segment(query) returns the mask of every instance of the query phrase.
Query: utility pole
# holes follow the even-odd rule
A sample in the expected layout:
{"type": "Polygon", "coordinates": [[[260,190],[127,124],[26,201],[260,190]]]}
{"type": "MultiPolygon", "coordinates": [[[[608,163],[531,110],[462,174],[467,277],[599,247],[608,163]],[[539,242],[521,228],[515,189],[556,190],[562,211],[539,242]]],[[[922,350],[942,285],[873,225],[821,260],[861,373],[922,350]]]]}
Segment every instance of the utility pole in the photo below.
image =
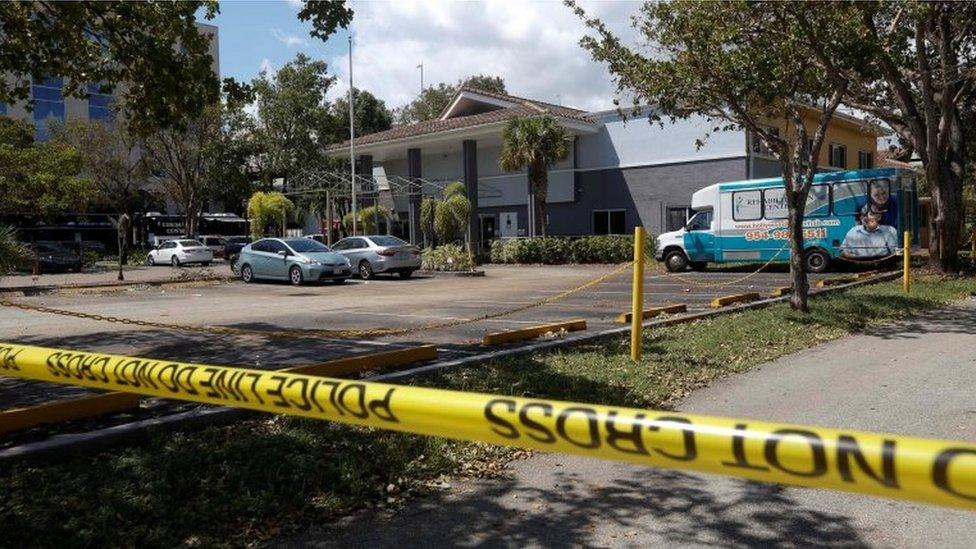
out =
{"type": "Polygon", "coordinates": [[[420,81],[421,83],[420,88],[421,96],[424,90],[424,77],[423,64],[421,61],[421,63],[415,67],[420,69],[420,81]]]}
{"type": "Polygon", "coordinates": [[[356,171],[354,147],[355,132],[354,125],[354,108],[353,85],[352,37],[351,33],[348,39],[349,49],[349,95],[348,99],[349,107],[350,150],[351,178],[350,177],[351,188],[353,229],[352,234],[357,234],[357,207],[356,184],[356,171]]]}

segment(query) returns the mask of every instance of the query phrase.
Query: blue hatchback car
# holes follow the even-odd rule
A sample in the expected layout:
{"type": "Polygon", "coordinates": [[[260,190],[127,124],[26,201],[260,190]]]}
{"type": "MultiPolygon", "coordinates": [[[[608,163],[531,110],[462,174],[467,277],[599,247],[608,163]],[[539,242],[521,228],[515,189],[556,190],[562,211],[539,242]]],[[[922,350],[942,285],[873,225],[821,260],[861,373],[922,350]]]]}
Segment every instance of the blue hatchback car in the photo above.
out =
{"type": "Polygon", "coordinates": [[[330,250],[327,246],[314,240],[303,238],[264,238],[242,248],[235,267],[245,284],[257,279],[286,280],[297,286],[305,282],[330,280],[338,284],[343,283],[351,274],[350,262],[343,256],[330,250]]]}

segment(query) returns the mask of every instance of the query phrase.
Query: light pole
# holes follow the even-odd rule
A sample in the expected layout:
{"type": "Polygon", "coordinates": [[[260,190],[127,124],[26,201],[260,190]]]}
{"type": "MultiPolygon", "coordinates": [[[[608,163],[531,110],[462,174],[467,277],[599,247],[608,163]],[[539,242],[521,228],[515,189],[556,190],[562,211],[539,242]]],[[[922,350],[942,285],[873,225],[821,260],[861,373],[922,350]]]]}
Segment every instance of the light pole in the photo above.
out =
{"type": "Polygon", "coordinates": [[[421,94],[421,96],[424,90],[424,78],[423,63],[421,62],[416,68],[420,69],[420,78],[421,84],[420,88],[421,94]]]}
{"type": "Polygon", "coordinates": [[[348,39],[349,49],[349,95],[348,99],[349,107],[350,154],[351,174],[350,182],[351,186],[353,235],[357,234],[357,212],[356,179],[356,171],[354,149],[355,130],[354,129],[354,108],[353,85],[353,69],[352,46],[352,39],[351,34],[348,39]]]}

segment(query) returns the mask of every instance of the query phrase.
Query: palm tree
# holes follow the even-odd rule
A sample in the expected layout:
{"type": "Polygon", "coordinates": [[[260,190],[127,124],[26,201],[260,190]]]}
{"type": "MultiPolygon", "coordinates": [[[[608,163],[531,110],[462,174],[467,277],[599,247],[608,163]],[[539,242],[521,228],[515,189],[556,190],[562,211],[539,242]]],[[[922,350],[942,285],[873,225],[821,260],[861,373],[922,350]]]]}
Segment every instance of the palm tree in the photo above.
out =
{"type": "Polygon", "coordinates": [[[542,236],[547,235],[548,223],[546,215],[546,202],[548,191],[548,169],[557,162],[566,158],[569,152],[568,143],[569,135],[561,125],[550,115],[539,117],[514,117],[507,125],[503,133],[503,147],[500,157],[500,167],[506,171],[515,171],[527,168],[530,191],[534,197],[536,226],[541,227],[542,236]]]}

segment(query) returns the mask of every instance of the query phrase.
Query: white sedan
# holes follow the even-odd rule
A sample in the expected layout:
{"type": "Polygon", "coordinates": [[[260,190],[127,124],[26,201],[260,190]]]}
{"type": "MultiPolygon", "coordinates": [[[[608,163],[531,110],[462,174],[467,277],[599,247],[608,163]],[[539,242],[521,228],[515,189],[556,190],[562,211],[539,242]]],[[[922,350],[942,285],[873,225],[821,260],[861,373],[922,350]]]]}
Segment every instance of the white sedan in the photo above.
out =
{"type": "Polygon", "coordinates": [[[197,263],[207,266],[213,261],[213,252],[197,240],[182,239],[184,240],[171,240],[162,243],[148,253],[146,262],[149,266],[167,264],[178,267],[184,264],[197,263]]]}

